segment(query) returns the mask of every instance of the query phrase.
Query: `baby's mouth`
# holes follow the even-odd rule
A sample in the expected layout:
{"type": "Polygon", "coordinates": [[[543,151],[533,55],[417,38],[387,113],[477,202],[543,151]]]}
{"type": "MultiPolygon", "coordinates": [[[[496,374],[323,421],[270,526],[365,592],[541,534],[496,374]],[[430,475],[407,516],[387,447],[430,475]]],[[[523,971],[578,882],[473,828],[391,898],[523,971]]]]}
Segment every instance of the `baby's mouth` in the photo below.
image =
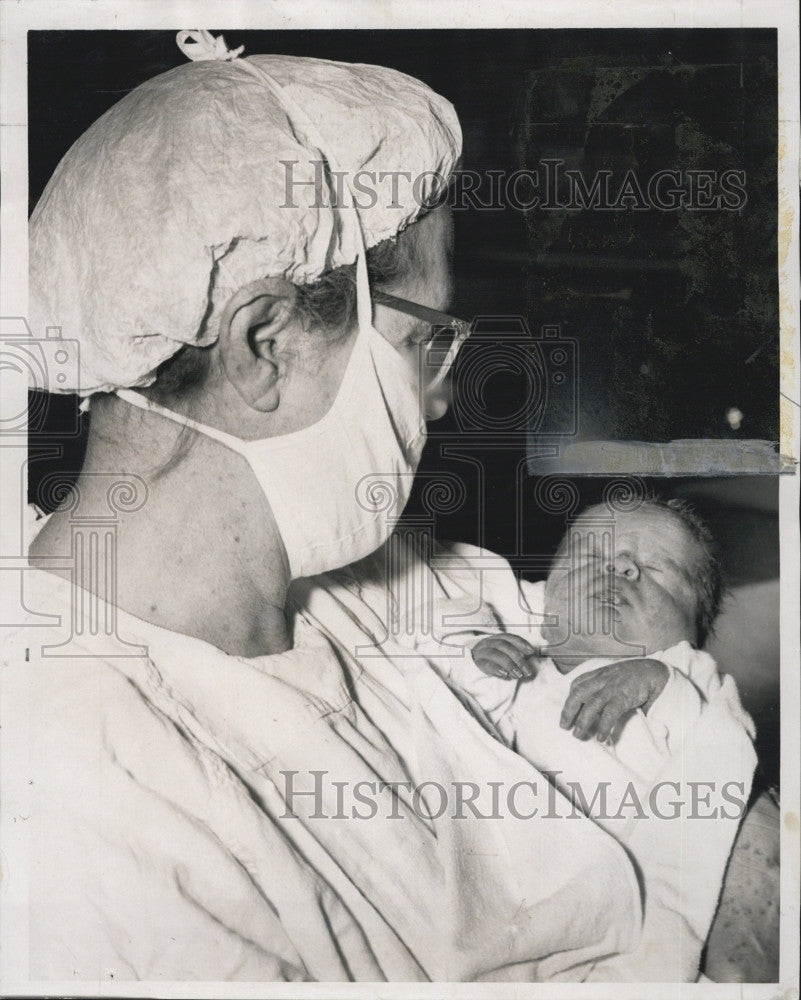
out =
{"type": "Polygon", "coordinates": [[[594,600],[603,606],[615,608],[626,606],[630,603],[617,587],[605,586],[594,595],[594,600]]]}

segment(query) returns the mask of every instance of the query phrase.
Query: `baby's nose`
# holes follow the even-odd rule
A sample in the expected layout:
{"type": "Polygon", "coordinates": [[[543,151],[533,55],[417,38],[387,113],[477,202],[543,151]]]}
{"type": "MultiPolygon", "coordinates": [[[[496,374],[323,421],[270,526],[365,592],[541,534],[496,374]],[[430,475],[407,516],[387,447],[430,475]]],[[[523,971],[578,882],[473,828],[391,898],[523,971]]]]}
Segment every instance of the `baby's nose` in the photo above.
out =
{"type": "Polygon", "coordinates": [[[626,553],[619,553],[614,556],[613,560],[607,564],[607,572],[618,576],[622,576],[630,580],[637,581],[640,575],[640,571],[638,563],[632,557],[626,553]]]}

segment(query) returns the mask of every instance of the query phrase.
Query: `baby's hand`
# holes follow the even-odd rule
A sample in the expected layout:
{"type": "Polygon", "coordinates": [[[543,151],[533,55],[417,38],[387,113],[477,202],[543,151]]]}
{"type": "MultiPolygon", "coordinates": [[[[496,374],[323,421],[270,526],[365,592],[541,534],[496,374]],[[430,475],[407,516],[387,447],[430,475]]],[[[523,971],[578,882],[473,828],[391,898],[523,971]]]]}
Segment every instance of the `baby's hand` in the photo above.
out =
{"type": "Polygon", "coordinates": [[[473,648],[472,653],[474,662],[485,674],[509,680],[532,677],[536,672],[536,667],[533,661],[537,653],[537,649],[524,639],[513,634],[503,633],[482,638],[473,648]]]}
{"type": "Polygon", "coordinates": [[[624,723],[638,708],[647,711],[664,688],[670,675],[667,665],[657,660],[644,658],[619,661],[586,673],[574,680],[562,711],[559,725],[565,729],[573,729],[574,736],[581,740],[588,740],[594,735],[602,742],[613,736],[617,738],[624,723]]]}

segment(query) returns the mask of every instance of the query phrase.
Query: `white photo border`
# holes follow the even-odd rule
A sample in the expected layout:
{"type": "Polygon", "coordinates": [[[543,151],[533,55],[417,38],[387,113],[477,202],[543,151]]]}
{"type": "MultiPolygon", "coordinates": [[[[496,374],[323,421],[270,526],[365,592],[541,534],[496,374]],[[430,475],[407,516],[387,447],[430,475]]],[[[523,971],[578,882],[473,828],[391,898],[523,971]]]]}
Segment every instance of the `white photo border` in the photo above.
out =
{"type": "MultiPolygon", "coordinates": [[[[794,0],[695,0],[628,0],[624,3],[493,0],[491,4],[453,0],[387,0],[342,0],[323,4],[309,0],[236,0],[104,0],[8,0],[0,5],[0,162],[2,169],[0,316],[27,316],[27,225],[28,183],[27,106],[27,34],[28,30],[161,29],[213,26],[219,30],[274,29],[278,38],[282,30],[304,28],[619,28],[775,27],[778,31],[779,131],[779,246],[781,350],[781,454],[799,457],[799,54],[798,7],[794,0]]],[[[332,984],[148,982],[36,982],[28,979],[26,902],[28,864],[25,825],[27,788],[17,779],[26,771],[25,698],[4,676],[0,709],[0,785],[3,794],[0,821],[0,993],[5,996],[280,997],[326,998],[530,998],[666,1000],[691,995],[710,1000],[797,1000],[799,956],[799,844],[801,732],[799,629],[799,474],[780,476],[781,581],[781,961],[780,984],[648,984],[360,983],[332,984]]],[[[12,551],[22,536],[20,482],[24,482],[25,443],[0,448],[4,468],[0,497],[0,553],[12,551]]]]}

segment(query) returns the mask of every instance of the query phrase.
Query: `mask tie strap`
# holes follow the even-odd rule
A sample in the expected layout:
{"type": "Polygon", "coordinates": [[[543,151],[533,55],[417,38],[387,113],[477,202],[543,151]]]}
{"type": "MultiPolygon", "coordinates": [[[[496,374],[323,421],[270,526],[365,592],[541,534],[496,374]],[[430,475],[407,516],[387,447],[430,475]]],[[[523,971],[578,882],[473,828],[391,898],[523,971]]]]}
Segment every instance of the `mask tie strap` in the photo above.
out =
{"type": "Polygon", "coordinates": [[[156,413],[179,425],[188,427],[200,433],[217,441],[231,450],[239,454],[244,454],[247,442],[214,427],[194,420],[165,407],[132,389],[119,388],[114,392],[119,398],[139,409],[156,413]]]}

